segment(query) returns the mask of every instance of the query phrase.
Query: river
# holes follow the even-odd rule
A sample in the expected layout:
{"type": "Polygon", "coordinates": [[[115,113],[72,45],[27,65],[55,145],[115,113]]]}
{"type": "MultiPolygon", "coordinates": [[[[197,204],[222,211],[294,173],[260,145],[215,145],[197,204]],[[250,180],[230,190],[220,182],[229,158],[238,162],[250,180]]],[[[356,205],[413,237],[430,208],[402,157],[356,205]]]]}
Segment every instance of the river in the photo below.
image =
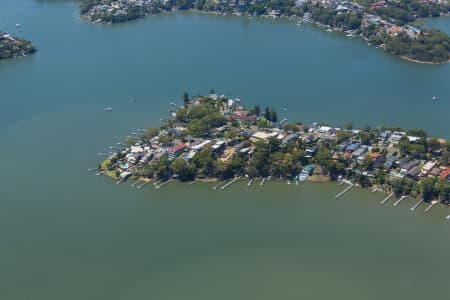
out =
{"type": "MultiPolygon", "coordinates": [[[[297,26],[289,22],[180,13],[150,17],[136,22],[115,26],[93,25],[79,20],[76,1],[52,1],[2,0],[0,4],[1,29],[14,33],[16,22],[25,28],[19,35],[33,41],[40,51],[27,58],[0,62],[0,267],[0,298],[5,299],[297,299],[447,299],[449,290],[446,277],[450,265],[446,256],[450,247],[450,227],[444,218],[449,212],[441,206],[425,214],[423,205],[413,213],[409,209],[415,202],[409,198],[394,208],[391,201],[383,206],[378,205],[385,195],[354,189],[338,200],[333,198],[342,188],[333,183],[288,185],[283,182],[268,182],[263,186],[238,183],[225,190],[212,190],[209,184],[171,184],[158,191],[148,186],[140,190],[131,188],[129,183],[117,185],[106,178],[87,172],[99,162],[97,154],[138,128],[158,125],[160,118],[166,116],[170,101],[180,101],[184,90],[192,94],[205,93],[211,88],[241,98],[246,105],[271,105],[280,110],[281,117],[307,122],[323,121],[338,125],[352,119],[359,126],[383,124],[425,129],[432,135],[450,138],[447,122],[450,109],[450,65],[417,65],[397,59],[356,39],[351,39],[307,25],[297,26]],[[109,114],[103,111],[106,105],[114,108],[109,114]],[[432,103],[431,96],[439,97],[438,103],[432,103]]],[[[446,19],[440,19],[434,26],[450,29],[446,19]]]]}

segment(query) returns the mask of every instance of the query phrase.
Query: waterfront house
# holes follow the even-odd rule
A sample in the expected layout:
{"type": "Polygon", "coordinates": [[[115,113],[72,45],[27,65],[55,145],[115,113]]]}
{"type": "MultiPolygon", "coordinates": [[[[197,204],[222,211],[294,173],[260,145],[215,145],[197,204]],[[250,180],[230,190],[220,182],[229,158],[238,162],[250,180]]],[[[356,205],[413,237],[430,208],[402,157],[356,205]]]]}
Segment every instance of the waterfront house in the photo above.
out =
{"type": "MultiPolygon", "coordinates": [[[[387,160],[386,156],[382,155],[380,155],[374,159],[374,166],[373,164],[374,169],[383,169],[385,167],[387,160]]],[[[394,160],[395,162],[395,157],[394,160]]]]}
{"type": "Polygon", "coordinates": [[[401,164],[400,166],[401,170],[401,172],[405,174],[410,170],[415,167],[419,165],[420,161],[418,160],[411,160],[401,164]]]}
{"type": "Polygon", "coordinates": [[[360,144],[356,142],[349,144],[346,149],[346,152],[351,153],[352,153],[361,146],[360,145],[360,144]]]}
{"type": "Polygon", "coordinates": [[[406,173],[406,176],[410,178],[415,179],[417,178],[421,171],[421,170],[420,166],[417,165],[413,167],[406,173]]]}
{"type": "Polygon", "coordinates": [[[449,180],[450,178],[450,167],[448,167],[444,169],[440,172],[439,177],[445,180],[449,180]]]}
{"type": "MultiPolygon", "coordinates": [[[[352,151],[352,158],[354,159],[359,157],[360,156],[361,156],[366,153],[366,152],[368,148],[366,145],[362,145],[362,146],[357,148],[356,150],[352,151]]],[[[357,144],[353,144],[351,145],[355,145],[357,144]]]]}
{"type": "Polygon", "coordinates": [[[442,170],[440,168],[436,167],[435,167],[429,172],[428,177],[434,177],[439,176],[442,170]]]}
{"type": "Polygon", "coordinates": [[[421,174],[421,176],[427,176],[431,170],[435,167],[436,163],[437,162],[431,161],[427,161],[429,162],[426,162],[422,169],[421,174]]]}
{"type": "Polygon", "coordinates": [[[191,149],[195,151],[199,151],[203,149],[206,146],[211,143],[211,140],[205,140],[197,144],[192,146],[191,149]]]}
{"type": "Polygon", "coordinates": [[[315,146],[310,147],[305,150],[306,154],[305,157],[308,158],[313,157],[319,149],[319,146],[317,145],[313,145],[315,146]]]}
{"type": "Polygon", "coordinates": [[[174,158],[178,157],[186,148],[186,145],[182,143],[180,143],[171,148],[169,153],[169,157],[174,158]]]}
{"type": "Polygon", "coordinates": [[[396,131],[392,133],[391,137],[391,141],[394,142],[398,142],[407,134],[404,132],[400,132],[396,131]]]}
{"type": "Polygon", "coordinates": [[[217,154],[219,154],[223,149],[225,145],[225,141],[220,140],[218,141],[211,147],[213,151],[217,154]]]}
{"type": "Polygon", "coordinates": [[[251,140],[253,141],[262,140],[266,140],[270,138],[275,137],[278,135],[278,132],[274,131],[275,132],[271,132],[257,131],[258,132],[254,132],[251,136],[251,140]]]}
{"type": "Polygon", "coordinates": [[[290,134],[283,138],[282,141],[283,144],[287,144],[292,141],[293,141],[298,138],[299,135],[295,133],[291,133],[293,134],[290,134]]]}

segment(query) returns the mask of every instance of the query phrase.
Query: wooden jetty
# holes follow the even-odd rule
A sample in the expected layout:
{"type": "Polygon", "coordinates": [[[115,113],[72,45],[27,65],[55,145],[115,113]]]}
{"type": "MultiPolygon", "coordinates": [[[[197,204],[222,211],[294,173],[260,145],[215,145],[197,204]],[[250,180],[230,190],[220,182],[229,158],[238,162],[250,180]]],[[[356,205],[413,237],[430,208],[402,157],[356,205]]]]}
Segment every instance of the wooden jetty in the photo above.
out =
{"type": "Polygon", "coordinates": [[[337,184],[340,186],[341,186],[346,183],[343,181],[341,181],[337,184]]]}
{"type": "Polygon", "coordinates": [[[143,180],[142,178],[139,178],[137,181],[132,184],[131,183],[131,187],[133,187],[143,180]]]}
{"type": "Polygon", "coordinates": [[[432,201],[430,205],[426,208],[424,212],[426,213],[431,210],[434,206],[440,203],[440,201],[436,200],[434,201],[432,201]]]}
{"type": "Polygon", "coordinates": [[[138,186],[137,185],[137,189],[140,189],[146,185],[150,183],[150,180],[147,181],[142,184],[138,186]]]}
{"type": "Polygon", "coordinates": [[[338,199],[339,198],[355,186],[352,184],[351,183],[348,187],[335,196],[335,199],[338,199]]]}
{"type": "Polygon", "coordinates": [[[198,180],[195,180],[191,181],[188,185],[190,186],[196,183],[197,181],[198,180]]]}
{"type": "Polygon", "coordinates": [[[384,199],[380,202],[380,205],[382,205],[386,203],[394,194],[395,193],[392,193],[389,195],[384,199]]]}
{"type": "Polygon", "coordinates": [[[417,202],[414,206],[410,208],[412,212],[413,211],[418,207],[418,206],[424,202],[424,201],[422,198],[421,200],[417,202]]]}
{"type": "Polygon", "coordinates": [[[226,188],[237,181],[238,179],[239,178],[235,178],[229,182],[221,187],[220,186],[220,190],[221,188],[222,190],[226,188]]]}
{"type": "Polygon", "coordinates": [[[155,189],[160,189],[164,186],[168,184],[174,180],[172,179],[170,179],[166,181],[155,187],[155,189]]]}
{"type": "Polygon", "coordinates": [[[213,189],[216,189],[220,187],[220,186],[226,182],[227,181],[223,181],[219,182],[215,187],[214,185],[213,189]]]}
{"type": "Polygon", "coordinates": [[[247,185],[249,186],[253,183],[254,179],[250,179],[247,185]]]}
{"type": "Polygon", "coordinates": [[[266,178],[263,178],[259,184],[261,186],[263,186],[264,182],[265,182],[266,178]]]}
{"type": "Polygon", "coordinates": [[[391,193],[390,195],[383,199],[384,200],[379,203],[382,205],[388,201],[388,200],[392,198],[393,195],[394,197],[394,193],[391,193]]]}
{"type": "Polygon", "coordinates": [[[402,201],[407,198],[409,197],[407,196],[401,196],[394,204],[394,206],[396,206],[402,201]]]}
{"type": "Polygon", "coordinates": [[[445,218],[448,220],[450,220],[450,215],[449,215],[445,218]]]}

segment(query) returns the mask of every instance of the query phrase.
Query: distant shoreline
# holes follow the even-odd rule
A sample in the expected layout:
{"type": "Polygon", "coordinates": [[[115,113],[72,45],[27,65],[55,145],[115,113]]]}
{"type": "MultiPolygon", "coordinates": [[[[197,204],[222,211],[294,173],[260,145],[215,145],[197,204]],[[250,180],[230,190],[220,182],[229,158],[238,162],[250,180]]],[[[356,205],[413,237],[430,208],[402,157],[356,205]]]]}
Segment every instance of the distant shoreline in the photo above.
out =
{"type": "Polygon", "coordinates": [[[405,56],[398,56],[402,59],[407,61],[412,62],[419,64],[430,65],[443,65],[449,63],[450,63],[450,57],[447,61],[437,62],[430,62],[417,60],[410,58],[409,58],[405,56]]]}

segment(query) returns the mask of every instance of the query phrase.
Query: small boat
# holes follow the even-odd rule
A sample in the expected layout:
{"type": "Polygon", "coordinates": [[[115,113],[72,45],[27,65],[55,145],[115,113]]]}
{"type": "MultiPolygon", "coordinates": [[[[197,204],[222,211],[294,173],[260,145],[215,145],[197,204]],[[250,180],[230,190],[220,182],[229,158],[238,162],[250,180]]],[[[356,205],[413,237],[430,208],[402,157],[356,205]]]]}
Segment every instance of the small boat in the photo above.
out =
{"type": "Polygon", "coordinates": [[[325,30],[328,32],[332,32],[333,30],[329,28],[330,29],[325,30]]]}
{"type": "Polygon", "coordinates": [[[437,101],[437,97],[435,96],[433,96],[432,99],[433,101],[437,101]]]}
{"type": "Polygon", "coordinates": [[[107,107],[103,110],[106,112],[108,112],[112,111],[112,108],[111,107],[107,107]]]}
{"type": "Polygon", "coordinates": [[[284,109],[283,107],[283,111],[285,111],[285,112],[289,110],[285,107],[284,109]]]}
{"type": "Polygon", "coordinates": [[[448,220],[450,220],[450,215],[449,215],[445,218],[448,220]]]}

